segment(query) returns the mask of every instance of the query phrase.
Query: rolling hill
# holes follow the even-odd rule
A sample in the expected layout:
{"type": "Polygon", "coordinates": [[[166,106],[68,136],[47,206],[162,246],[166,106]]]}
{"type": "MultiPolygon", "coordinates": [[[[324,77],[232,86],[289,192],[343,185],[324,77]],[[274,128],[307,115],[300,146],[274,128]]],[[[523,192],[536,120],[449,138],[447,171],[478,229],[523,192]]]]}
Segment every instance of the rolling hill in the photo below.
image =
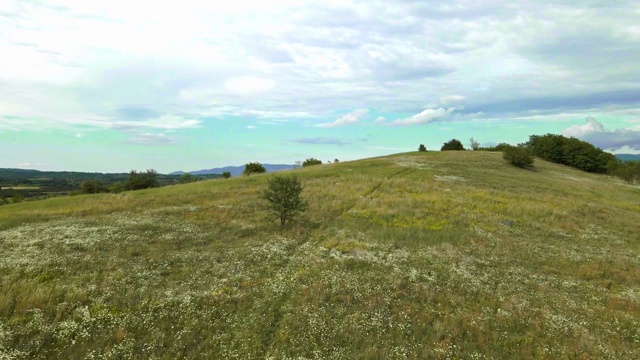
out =
{"type": "Polygon", "coordinates": [[[286,359],[573,358],[628,359],[640,357],[640,229],[640,189],[607,176],[591,174],[536,159],[534,171],[510,167],[497,152],[415,152],[287,171],[299,175],[310,209],[281,232],[277,220],[266,216],[260,194],[271,174],[266,174],[115,194],[88,195],[1,206],[0,216],[0,358],[157,358],[286,359]]]}

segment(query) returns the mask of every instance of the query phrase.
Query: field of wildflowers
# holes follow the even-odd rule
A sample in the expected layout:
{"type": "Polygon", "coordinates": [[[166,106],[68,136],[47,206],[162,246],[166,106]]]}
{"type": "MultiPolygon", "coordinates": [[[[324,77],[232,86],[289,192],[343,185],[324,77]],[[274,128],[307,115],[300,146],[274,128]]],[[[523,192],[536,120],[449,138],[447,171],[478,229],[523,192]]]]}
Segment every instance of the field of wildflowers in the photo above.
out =
{"type": "Polygon", "coordinates": [[[126,193],[77,196],[0,207],[0,359],[185,359],[208,358],[241,359],[435,359],[565,358],[631,359],[640,357],[640,189],[615,179],[536,160],[534,172],[506,165],[498,152],[422,152],[292,170],[302,179],[310,208],[305,215],[280,232],[278,220],[267,217],[259,195],[270,175],[209,181],[126,193]]]}

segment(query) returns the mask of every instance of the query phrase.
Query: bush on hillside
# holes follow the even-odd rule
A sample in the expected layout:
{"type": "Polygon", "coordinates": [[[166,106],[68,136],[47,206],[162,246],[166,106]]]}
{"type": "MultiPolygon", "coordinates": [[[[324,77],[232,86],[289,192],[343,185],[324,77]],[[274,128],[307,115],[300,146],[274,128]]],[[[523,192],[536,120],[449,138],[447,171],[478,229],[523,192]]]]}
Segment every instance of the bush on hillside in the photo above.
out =
{"type": "Polygon", "coordinates": [[[427,149],[424,144],[420,144],[418,150],[420,152],[426,152],[427,150],[427,149]]]}
{"type": "Polygon", "coordinates": [[[303,189],[301,183],[295,175],[289,176],[274,176],[268,180],[268,187],[263,191],[262,198],[268,201],[268,210],[280,219],[281,229],[284,228],[286,221],[290,220],[299,213],[305,211],[307,207],[307,201],[300,196],[303,189]]]}
{"type": "Polygon", "coordinates": [[[145,172],[138,172],[134,170],[131,171],[128,178],[124,184],[125,190],[138,190],[142,189],[158,187],[159,185],[157,178],[157,173],[154,169],[150,169],[145,172]]]}
{"type": "Polygon", "coordinates": [[[199,178],[189,173],[185,173],[181,175],[179,182],[182,184],[184,184],[199,181],[199,178]]]}
{"type": "Polygon", "coordinates": [[[509,146],[504,149],[503,154],[503,158],[511,164],[518,167],[523,168],[529,167],[533,165],[534,159],[526,148],[519,146],[509,146]]]}
{"type": "Polygon", "coordinates": [[[243,175],[248,176],[252,174],[266,173],[266,169],[261,163],[257,162],[250,162],[245,165],[245,168],[243,172],[243,175]]]}
{"type": "Polygon", "coordinates": [[[82,181],[80,188],[80,193],[83,194],[91,194],[104,193],[109,192],[109,190],[101,181],[95,180],[88,180],[83,182],[82,181]]]}
{"type": "Polygon", "coordinates": [[[308,158],[302,163],[302,167],[304,167],[316,165],[321,165],[322,163],[322,161],[314,158],[308,158]]]}
{"type": "Polygon", "coordinates": [[[455,139],[451,139],[451,140],[447,142],[441,147],[441,151],[454,151],[465,150],[464,146],[463,145],[459,140],[455,139]]]}
{"type": "Polygon", "coordinates": [[[480,143],[472,137],[470,139],[470,148],[474,151],[475,151],[479,150],[480,146],[480,143]]]}
{"type": "Polygon", "coordinates": [[[612,174],[627,182],[627,183],[632,184],[636,181],[640,181],[640,161],[628,161],[624,162],[621,162],[611,169],[612,174]]]}
{"type": "Polygon", "coordinates": [[[221,178],[227,179],[231,177],[231,173],[228,171],[224,171],[225,172],[222,172],[221,176],[223,177],[221,178]]]}

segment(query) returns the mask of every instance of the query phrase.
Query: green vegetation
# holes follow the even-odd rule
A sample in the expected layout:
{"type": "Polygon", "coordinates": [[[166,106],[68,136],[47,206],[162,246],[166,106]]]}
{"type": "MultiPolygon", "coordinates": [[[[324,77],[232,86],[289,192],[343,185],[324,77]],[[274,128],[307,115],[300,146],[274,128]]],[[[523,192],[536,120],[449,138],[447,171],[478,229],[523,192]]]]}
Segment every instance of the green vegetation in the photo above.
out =
{"type": "Polygon", "coordinates": [[[309,158],[302,162],[302,167],[306,167],[316,165],[321,165],[322,163],[322,161],[314,158],[309,158]]]}
{"type": "Polygon", "coordinates": [[[424,144],[420,144],[418,150],[418,151],[422,152],[426,152],[427,150],[427,149],[424,144]]]}
{"type": "Polygon", "coordinates": [[[303,212],[307,209],[308,203],[301,196],[303,188],[301,183],[296,175],[286,176],[279,176],[275,175],[268,180],[267,188],[263,192],[262,196],[268,203],[268,210],[279,218],[282,230],[284,228],[286,221],[294,218],[298,213],[303,212]]]}
{"type": "Polygon", "coordinates": [[[534,159],[526,148],[522,146],[509,146],[504,148],[503,153],[503,158],[511,164],[517,167],[524,168],[529,167],[533,165],[534,159]]]}
{"type": "Polygon", "coordinates": [[[632,184],[637,181],[640,181],[640,161],[621,161],[616,164],[610,167],[610,173],[622,179],[628,183],[632,184]]]}
{"type": "Polygon", "coordinates": [[[83,182],[82,181],[80,188],[80,192],[84,194],[94,194],[106,192],[109,192],[109,190],[101,181],[97,180],[88,180],[83,182]]]}
{"type": "MultiPolygon", "coordinates": [[[[129,174],[123,173],[111,173],[59,172],[50,172],[34,170],[8,169],[0,169],[0,198],[6,199],[11,199],[15,193],[20,198],[28,200],[34,200],[60,196],[75,195],[86,193],[96,193],[107,192],[118,193],[126,190],[125,183],[129,179],[129,174]]],[[[180,183],[180,175],[170,175],[156,174],[157,186],[165,186],[180,183]]],[[[201,175],[197,178],[215,179],[221,176],[213,173],[212,175],[201,175]]]]}
{"type": "Polygon", "coordinates": [[[39,359],[194,359],[203,357],[225,359],[556,359],[632,359],[640,357],[640,243],[638,239],[639,188],[616,178],[582,171],[536,159],[536,171],[522,171],[505,162],[499,152],[443,152],[416,152],[293,170],[303,184],[308,211],[281,231],[264,213],[264,200],[259,196],[271,177],[267,174],[128,192],[57,198],[0,206],[0,358],[39,359]]]}
{"type": "Polygon", "coordinates": [[[610,166],[619,162],[612,154],[605,152],[589,143],[575,138],[568,138],[562,135],[548,134],[546,135],[531,135],[528,142],[523,145],[529,148],[533,155],[548,161],[573,167],[585,171],[597,173],[607,173],[610,166]]]}
{"type": "Polygon", "coordinates": [[[231,177],[231,173],[229,171],[225,171],[220,175],[225,179],[227,179],[231,177]]]}
{"type": "Polygon", "coordinates": [[[243,175],[248,176],[252,174],[256,174],[265,173],[266,169],[261,163],[257,162],[250,162],[245,165],[245,168],[243,172],[243,175]]]}
{"type": "Polygon", "coordinates": [[[474,151],[476,151],[480,149],[480,143],[472,137],[470,139],[470,148],[474,151]]]}
{"type": "Polygon", "coordinates": [[[465,150],[463,145],[459,140],[455,139],[451,139],[451,140],[447,142],[441,147],[441,151],[460,151],[465,150]]]}

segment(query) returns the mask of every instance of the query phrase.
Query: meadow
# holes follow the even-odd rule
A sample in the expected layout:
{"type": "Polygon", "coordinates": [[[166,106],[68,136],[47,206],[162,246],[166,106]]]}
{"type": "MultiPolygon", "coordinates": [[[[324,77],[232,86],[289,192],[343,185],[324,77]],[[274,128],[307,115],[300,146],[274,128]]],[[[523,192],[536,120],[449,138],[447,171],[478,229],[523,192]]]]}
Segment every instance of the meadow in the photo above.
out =
{"type": "Polygon", "coordinates": [[[271,174],[206,181],[117,194],[82,195],[0,206],[0,359],[460,359],[585,359],[640,359],[640,188],[605,175],[592,174],[536,159],[534,169],[520,169],[507,164],[497,152],[453,152],[403,153],[402,154],[293,170],[303,182],[310,209],[281,231],[277,219],[267,216],[260,194],[271,174]]]}

